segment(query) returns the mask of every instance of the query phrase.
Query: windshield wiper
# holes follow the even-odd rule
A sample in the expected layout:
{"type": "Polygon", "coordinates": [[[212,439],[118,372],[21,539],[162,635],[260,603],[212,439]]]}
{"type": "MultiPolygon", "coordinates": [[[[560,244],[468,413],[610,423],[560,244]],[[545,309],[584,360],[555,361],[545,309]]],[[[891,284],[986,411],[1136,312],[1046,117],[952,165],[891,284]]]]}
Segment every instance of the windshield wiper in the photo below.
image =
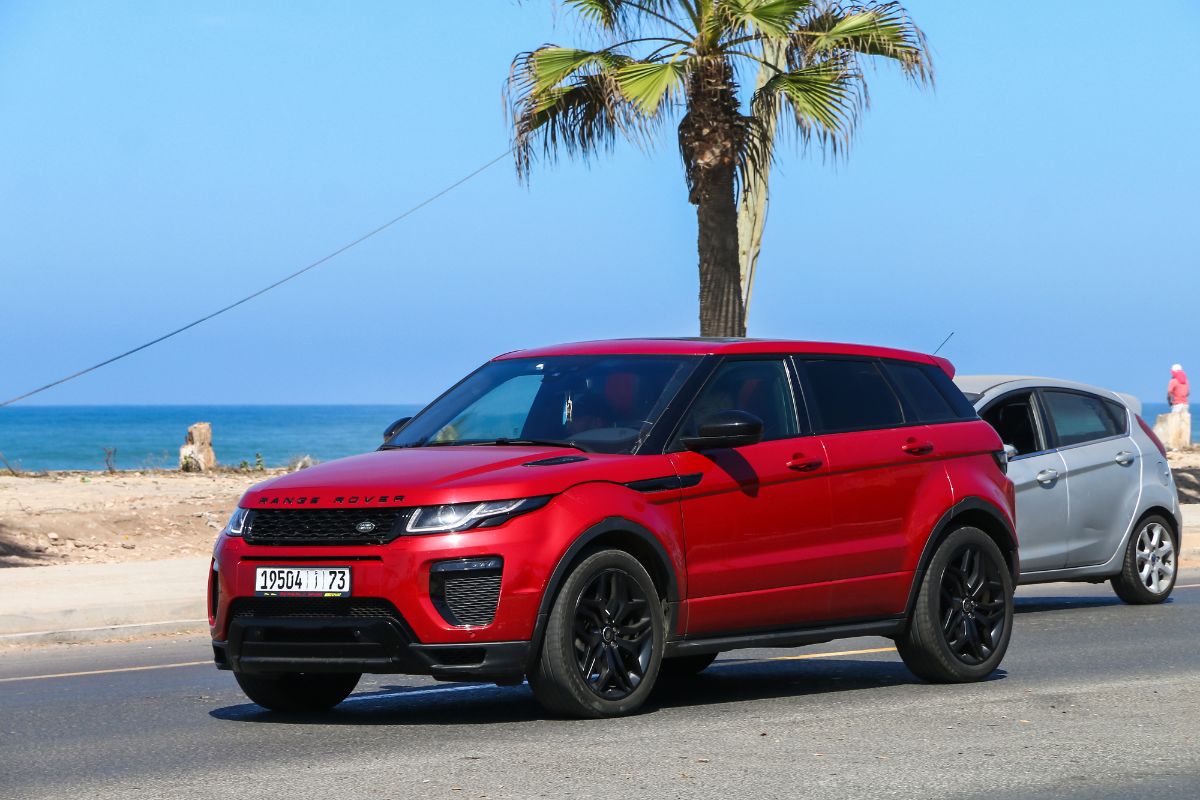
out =
{"type": "Polygon", "coordinates": [[[502,437],[492,440],[469,441],[470,444],[492,445],[499,446],[541,446],[571,448],[583,452],[587,452],[581,445],[566,441],[519,438],[506,438],[502,437]]]}
{"type": "Polygon", "coordinates": [[[500,437],[495,439],[471,439],[453,440],[404,445],[384,445],[380,449],[407,449],[429,447],[469,446],[540,446],[569,448],[578,450],[582,452],[590,452],[580,445],[566,441],[500,437]]]}

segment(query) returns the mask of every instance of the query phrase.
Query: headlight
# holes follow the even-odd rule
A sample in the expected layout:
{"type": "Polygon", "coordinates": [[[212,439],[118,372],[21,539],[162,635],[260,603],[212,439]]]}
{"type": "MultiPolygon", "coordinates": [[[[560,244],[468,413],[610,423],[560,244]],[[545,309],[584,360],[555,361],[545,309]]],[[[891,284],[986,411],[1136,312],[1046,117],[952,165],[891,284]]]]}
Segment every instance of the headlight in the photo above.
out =
{"type": "Polygon", "coordinates": [[[230,536],[242,536],[247,518],[250,513],[248,509],[237,508],[233,513],[225,529],[225,533],[230,536]]]}
{"type": "Polygon", "coordinates": [[[473,528],[496,526],[515,516],[543,507],[549,500],[549,496],[521,499],[420,507],[413,511],[406,526],[406,532],[410,534],[423,534],[462,531],[473,528]]]}

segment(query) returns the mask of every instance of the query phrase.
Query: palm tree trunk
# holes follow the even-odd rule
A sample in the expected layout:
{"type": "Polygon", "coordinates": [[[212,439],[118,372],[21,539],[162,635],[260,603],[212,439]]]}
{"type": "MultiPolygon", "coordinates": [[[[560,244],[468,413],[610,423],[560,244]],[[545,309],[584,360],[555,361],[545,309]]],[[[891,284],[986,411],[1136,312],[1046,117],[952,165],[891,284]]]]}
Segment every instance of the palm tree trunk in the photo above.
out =
{"type": "Polygon", "coordinates": [[[737,218],[733,169],[713,171],[706,179],[711,188],[701,196],[697,204],[700,305],[699,315],[701,336],[726,337],[745,337],[744,309],[739,272],[737,218]]]}
{"type": "Polygon", "coordinates": [[[745,123],[738,109],[732,76],[728,65],[722,58],[715,58],[701,64],[688,78],[688,112],[680,124],[679,141],[690,190],[690,201],[697,206],[699,273],[700,332],[702,336],[741,337],[745,335],[745,319],[740,276],[735,170],[745,131],[745,123]]]}
{"type": "MultiPolygon", "coordinates": [[[[769,181],[774,139],[776,134],[777,116],[770,115],[761,133],[763,150],[757,169],[749,170],[743,184],[738,213],[740,276],[744,315],[748,319],[755,275],[762,244],[769,199],[769,181]]],[[[761,90],[772,77],[787,68],[786,55],[786,43],[766,39],[763,43],[763,63],[760,67],[756,82],[756,92],[761,90]]]]}

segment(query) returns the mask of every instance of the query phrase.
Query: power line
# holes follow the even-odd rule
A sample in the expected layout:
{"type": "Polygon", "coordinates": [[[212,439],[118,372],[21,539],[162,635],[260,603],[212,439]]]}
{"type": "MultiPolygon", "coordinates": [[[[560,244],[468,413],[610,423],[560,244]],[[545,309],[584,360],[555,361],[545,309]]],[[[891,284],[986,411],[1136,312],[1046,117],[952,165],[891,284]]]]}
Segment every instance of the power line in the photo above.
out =
{"type": "Polygon", "coordinates": [[[82,376],[162,342],[231,310],[292,280],[327,262],[382,232],[474,178],[513,153],[511,148],[468,174],[383,224],[285,277],[255,292],[181,327],[113,357],[0,403],[0,408],[10,405],[82,376]]]}

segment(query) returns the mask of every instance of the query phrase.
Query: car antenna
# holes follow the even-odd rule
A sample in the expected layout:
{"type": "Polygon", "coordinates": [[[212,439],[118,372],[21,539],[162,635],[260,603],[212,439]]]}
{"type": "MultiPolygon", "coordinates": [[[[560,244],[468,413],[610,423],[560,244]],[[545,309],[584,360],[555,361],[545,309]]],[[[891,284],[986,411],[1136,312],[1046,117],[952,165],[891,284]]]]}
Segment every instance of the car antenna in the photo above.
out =
{"type": "Polygon", "coordinates": [[[955,332],[951,331],[948,336],[947,336],[933,353],[935,356],[946,345],[955,334],[955,332]]]}

